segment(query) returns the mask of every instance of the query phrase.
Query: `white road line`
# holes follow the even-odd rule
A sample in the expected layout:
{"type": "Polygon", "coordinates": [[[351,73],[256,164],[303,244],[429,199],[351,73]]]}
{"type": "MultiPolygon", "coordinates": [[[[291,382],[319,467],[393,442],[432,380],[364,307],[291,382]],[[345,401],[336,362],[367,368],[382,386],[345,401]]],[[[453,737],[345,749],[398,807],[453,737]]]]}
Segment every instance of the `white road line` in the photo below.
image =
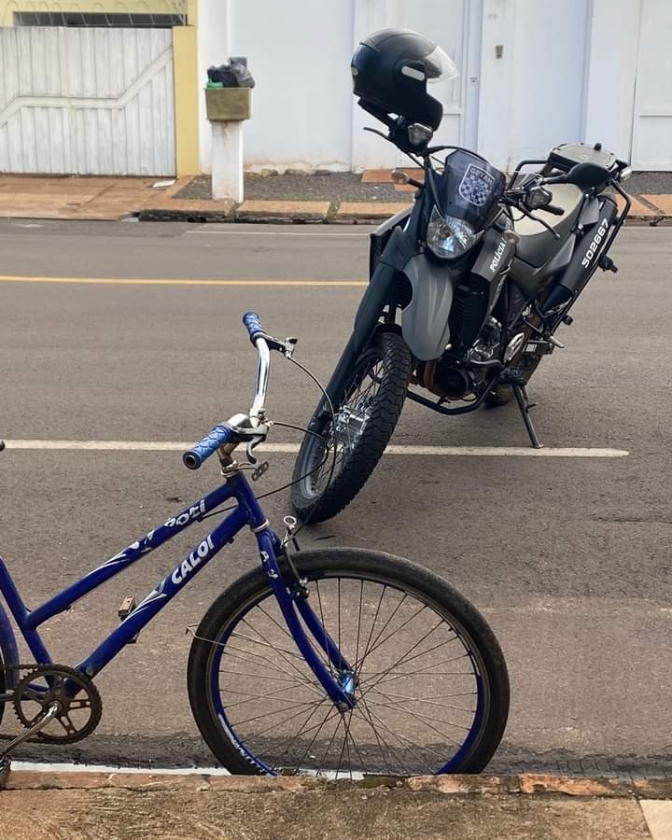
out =
{"type": "Polygon", "coordinates": [[[339,232],[315,231],[317,232],[296,231],[270,231],[266,230],[252,231],[244,231],[236,230],[234,225],[231,229],[217,229],[208,227],[203,229],[187,230],[185,235],[224,235],[247,236],[265,236],[288,237],[329,238],[361,238],[370,236],[368,232],[346,232],[348,233],[339,232]]]}
{"type": "MultiPolygon", "coordinates": [[[[386,454],[412,456],[503,456],[587,458],[617,458],[629,456],[629,451],[609,448],[573,448],[549,447],[536,450],[530,447],[460,446],[432,446],[391,444],[386,450],[386,454]]],[[[149,452],[184,451],[192,448],[193,442],[147,441],[125,441],[67,440],[39,440],[18,439],[5,441],[8,450],[99,451],[145,451],[149,452]]],[[[270,453],[295,454],[299,451],[299,444],[287,443],[266,443],[258,447],[257,451],[270,453]]]]}
{"type": "Polygon", "coordinates": [[[12,770],[21,771],[57,773],[96,773],[109,774],[113,773],[143,775],[203,775],[226,776],[231,775],[229,771],[221,767],[189,767],[167,768],[147,767],[143,768],[108,765],[86,764],[60,762],[50,763],[42,762],[12,761],[12,770]]]}

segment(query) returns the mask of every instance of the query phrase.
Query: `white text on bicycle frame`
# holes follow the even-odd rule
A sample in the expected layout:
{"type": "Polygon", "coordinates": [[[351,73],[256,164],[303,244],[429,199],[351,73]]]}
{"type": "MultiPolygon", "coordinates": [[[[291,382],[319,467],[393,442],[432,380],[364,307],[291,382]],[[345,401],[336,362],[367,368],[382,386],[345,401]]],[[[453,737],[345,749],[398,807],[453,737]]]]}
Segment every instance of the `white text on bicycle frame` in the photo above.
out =
{"type": "Polygon", "coordinates": [[[205,500],[201,500],[200,503],[191,507],[186,511],[177,517],[172,517],[164,523],[165,527],[173,527],[176,525],[183,525],[192,520],[197,518],[206,511],[205,500]]]}
{"type": "Polygon", "coordinates": [[[193,570],[200,565],[201,562],[209,556],[210,551],[214,549],[214,544],[210,535],[206,539],[198,545],[196,549],[189,555],[173,573],[171,577],[173,583],[177,585],[182,584],[193,570]]]}

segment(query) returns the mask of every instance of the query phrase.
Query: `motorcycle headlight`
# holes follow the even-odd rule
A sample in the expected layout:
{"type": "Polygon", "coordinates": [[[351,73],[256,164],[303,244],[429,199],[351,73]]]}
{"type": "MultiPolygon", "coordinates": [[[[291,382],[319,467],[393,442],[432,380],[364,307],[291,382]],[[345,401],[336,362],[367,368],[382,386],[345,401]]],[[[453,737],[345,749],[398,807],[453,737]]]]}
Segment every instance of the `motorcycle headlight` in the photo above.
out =
{"type": "Polygon", "coordinates": [[[450,216],[442,217],[435,205],[432,211],[427,231],[427,245],[436,256],[445,259],[453,259],[463,255],[479,241],[482,233],[476,233],[470,224],[464,221],[450,216]]]}

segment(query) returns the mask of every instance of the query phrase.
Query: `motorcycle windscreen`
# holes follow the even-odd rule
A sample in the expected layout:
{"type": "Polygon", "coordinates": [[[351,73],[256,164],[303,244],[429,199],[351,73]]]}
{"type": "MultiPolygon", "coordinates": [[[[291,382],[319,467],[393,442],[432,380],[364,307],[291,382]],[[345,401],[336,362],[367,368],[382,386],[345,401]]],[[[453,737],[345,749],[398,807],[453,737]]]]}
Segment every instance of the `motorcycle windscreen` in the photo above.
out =
{"type": "Polygon", "coordinates": [[[465,221],[476,231],[481,230],[486,220],[504,192],[506,181],[503,173],[476,155],[463,150],[457,150],[446,157],[444,171],[437,179],[438,197],[441,203],[439,210],[444,217],[453,217],[465,221]]]}

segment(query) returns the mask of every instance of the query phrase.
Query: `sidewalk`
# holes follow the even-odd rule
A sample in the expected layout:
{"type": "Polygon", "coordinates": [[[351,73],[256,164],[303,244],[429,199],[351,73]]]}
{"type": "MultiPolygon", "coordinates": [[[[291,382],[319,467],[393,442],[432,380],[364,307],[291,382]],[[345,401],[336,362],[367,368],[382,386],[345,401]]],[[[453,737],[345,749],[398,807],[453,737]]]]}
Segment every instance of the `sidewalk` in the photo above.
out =
{"type": "Polygon", "coordinates": [[[154,838],[222,838],[228,840],[320,840],[324,838],[386,840],[442,840],[446,838],[473,840],[666,840],[672,839],[672,781],[627,781],[532,775],[501,777],[485,776],[419,777],[401,781],[380,779],[363,782],[329,782],[288,778],[235,777],[231,776],[13,772],[0,798],[3,840],[45,840],[53,838],[154,838]]]}
{"type": "MultiPolygon", "coordinates": [[[[275,174],[245,175],[245,201],[239,205],[226,201],[213,201],[209,176],[162,180],[157,178],[49,177],[0,175],[0,218],[104,220],[112,221],[130,218],[200,222],[332,223],[336,224],[379,223],[408,205],[412,199],[413,187],[396,186],[391,182],[389,170],[368,170],[361,175],[352,173],[275,174]]],[[[668,223],[672,218],[672,173],[642,173],[635,176],[625,185],[633,194],[633,207],[628,221],[634,223],[668,223]]]]}

